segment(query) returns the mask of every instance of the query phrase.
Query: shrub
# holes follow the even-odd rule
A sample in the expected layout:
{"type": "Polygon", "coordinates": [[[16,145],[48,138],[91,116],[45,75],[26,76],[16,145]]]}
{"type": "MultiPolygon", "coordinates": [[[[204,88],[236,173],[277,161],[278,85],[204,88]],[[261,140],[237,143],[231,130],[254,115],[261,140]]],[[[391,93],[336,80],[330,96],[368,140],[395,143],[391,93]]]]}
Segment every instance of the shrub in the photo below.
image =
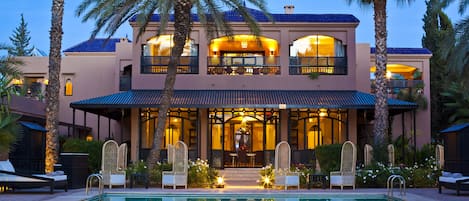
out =
{"type": "Polygon", "coordinates": [[[321,145],[315,148],[316,159],[320,161],[319,162],[321,168],[321,172],[328,174],[332,171],[336,171],[340,169],[340,156],[341,152],[342,144],[330,144],[328,145],[321,145]]]}
{"type": "MultiPolygon", "coordinates": [[[[163,163],[157,162],[153,169],[148,170],[149,172],[150,184],[153,185],[160,185],[162,180],[162,172],[165,171],[171,171],[172,167],[172,165],[168,163],[163,163]]],[[[146,164],[145,162],[142,163],[146,164]]]]}
{"type": "Polygon", "coordinates": [[[208,161],[199,159],[195,160],[197,161],[189,161],[188,180],[188,185],[192,187],[212,187],[218,175],[218,172],[213,168],[209,167],[208,161]]]}
{"type": "Polygon", "coordinates": [[[82,153],[88,153],[88,168],[90,172],[98,172],[101,168],[102,147],[103,143],[102,141],[88,141],[80,139],[72,138],[66,139],[63,145],[63,152],[82,153]]]}

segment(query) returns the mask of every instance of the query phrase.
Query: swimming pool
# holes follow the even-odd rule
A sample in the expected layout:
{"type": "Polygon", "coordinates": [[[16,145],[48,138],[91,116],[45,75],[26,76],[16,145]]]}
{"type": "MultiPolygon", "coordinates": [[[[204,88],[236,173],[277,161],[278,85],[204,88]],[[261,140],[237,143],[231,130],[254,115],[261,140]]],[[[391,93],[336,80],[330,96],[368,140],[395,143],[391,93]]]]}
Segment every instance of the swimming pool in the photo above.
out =
{"type": "Polygon", "coordinates": [[[94,196],[86,201],[402,201],[401,199],[395,198],[390,198],[384,195],[378,194],[244,194],[246,195],[240,194],[227,193],[221,194],[185,194],[181,195],[173,194],[168,195],[158,194],[132,193],[105,193],[105,194],[94,196]]]}

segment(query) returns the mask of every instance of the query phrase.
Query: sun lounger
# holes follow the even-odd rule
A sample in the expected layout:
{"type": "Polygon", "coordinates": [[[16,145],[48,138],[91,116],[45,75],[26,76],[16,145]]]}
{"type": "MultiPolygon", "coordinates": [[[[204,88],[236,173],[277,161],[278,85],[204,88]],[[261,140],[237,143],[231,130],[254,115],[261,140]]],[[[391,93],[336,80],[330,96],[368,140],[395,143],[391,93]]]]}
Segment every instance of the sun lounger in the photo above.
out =
{"type": "Polygon", "coordinates": [[[48,186],[50,187],[50,193],[53,193],[55,187],[63,187],[66,191],[68,190],[67,179],[67,175],[61,174],[57,172],[52,174],[29,175],[25,174],[16,173],[13,166],[9,160],[5,161],[0,161],[0,187],[4,189],[9,189],[13,190],[21,188],[32,188],[48,186]]]}
{"type": "Polygon", "coordinates": [[[463,175],[459,173],[443,172],[442,176],[439,177],[438,186],[440,195],[443,187],[444,187],[448,189],[452,189],[456,190],[458,196],[460,195],[460,191],[468,191],[469,189],[469,177],[467,176],[463,176],[463,175]]]}

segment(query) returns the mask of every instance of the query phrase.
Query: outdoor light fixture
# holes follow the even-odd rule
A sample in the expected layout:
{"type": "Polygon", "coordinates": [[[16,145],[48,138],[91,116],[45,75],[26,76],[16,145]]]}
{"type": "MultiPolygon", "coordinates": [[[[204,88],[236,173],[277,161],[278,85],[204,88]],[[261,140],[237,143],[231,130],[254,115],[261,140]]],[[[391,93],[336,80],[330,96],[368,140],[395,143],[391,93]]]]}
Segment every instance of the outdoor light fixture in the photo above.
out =
{"type": "Polygon", "coordinates": [[[91,141],[93,140],[93,135],[92,134],[88,134],[86,137],[86,141],[90,142],[91,141]]]}
{"type": "Polygon", "coordinates": [[[274,50],[270,50],[270,56],[274,56],[274,50]]]}
{"type": "Polygon", "coordinates": [[[215,49],[213,52],[214,57],[215,56],[217,55],[217,51],[215,49]]]}
{"type": "Polygon", "coordinates": [[[265,176],[263,176],[262,179],[263,187],[266,188],[270,188],[272,187],[272,183],[270,182],[272,182],[269,176],[267,175],[265,176]]]}
{"type": "Polygon", "coordinates": [[[217,178],[215,187],[218,188],[224,188],[224,181],[223,177],[220,176],[218,177],[217,178]]]}

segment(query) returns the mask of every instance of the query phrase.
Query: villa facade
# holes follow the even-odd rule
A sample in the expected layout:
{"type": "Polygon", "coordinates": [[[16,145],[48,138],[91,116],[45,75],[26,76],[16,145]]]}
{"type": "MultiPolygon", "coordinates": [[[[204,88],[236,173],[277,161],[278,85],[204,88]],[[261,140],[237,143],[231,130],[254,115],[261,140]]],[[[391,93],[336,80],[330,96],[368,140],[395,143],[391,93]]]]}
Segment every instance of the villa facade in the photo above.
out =
{"type": "MultiPolygon", "coordinates": [[[[373,94],[374,48],[356,42],[356,28],[360,21],[351,14],[272,14],[275,23],[269,22],[261,12],[251,9],[250,13],[257,19],[262,31],[259,37],[251,35],[248,28],[234,11],[226,11],[226,20],[233,25],[234,35],[210,38],[196,19],[180,60],[171,109],[168,113],[164,138],[161,149],[165,152],[167,145],[182,140],[188,145],[190,159],[208,159],[211,165],[217,168],[262,166],[272,162],[276,143],[287,140],[293,151],[292,161],[296,163],[308,163],[314,160],[314,150],[317,145],[339,143],[350,140],[362,146],[373,141],[372,129],[373,125],[374,98],[373,94]]],[[[166,34],[156,36],[159,24],[156,14],[145,33],[137,38],[138,29],[134,21],[129,21],[134,29],[133,39],[97,39],[86,41],[65,50],[62,62],[60,112],[61,121],[89,129],[62,128],[62,134],[83,138],[87,136],[102,140],[110,138],[129,143],[132,161],[145,159],[152,145],[160,101],[172,45],[172,26],[168,26],[166,34]]],[[[397,94],[402,90],[416,89],[426,97],[429,105],[430,89],[429,59],[432,53],[422,48],[388,48],[389,99],[389,115],[393,119],[392,128],[393,139],[403,135],[418,146],[430,142],[430,109],[418,109],[415,103],[397,100],[397,94]]],[[[40,94],[46,88],[48,57],[22,57],[25,62],[23,83],[30,87],[35,86],[30,95],[40,94]]]]}

